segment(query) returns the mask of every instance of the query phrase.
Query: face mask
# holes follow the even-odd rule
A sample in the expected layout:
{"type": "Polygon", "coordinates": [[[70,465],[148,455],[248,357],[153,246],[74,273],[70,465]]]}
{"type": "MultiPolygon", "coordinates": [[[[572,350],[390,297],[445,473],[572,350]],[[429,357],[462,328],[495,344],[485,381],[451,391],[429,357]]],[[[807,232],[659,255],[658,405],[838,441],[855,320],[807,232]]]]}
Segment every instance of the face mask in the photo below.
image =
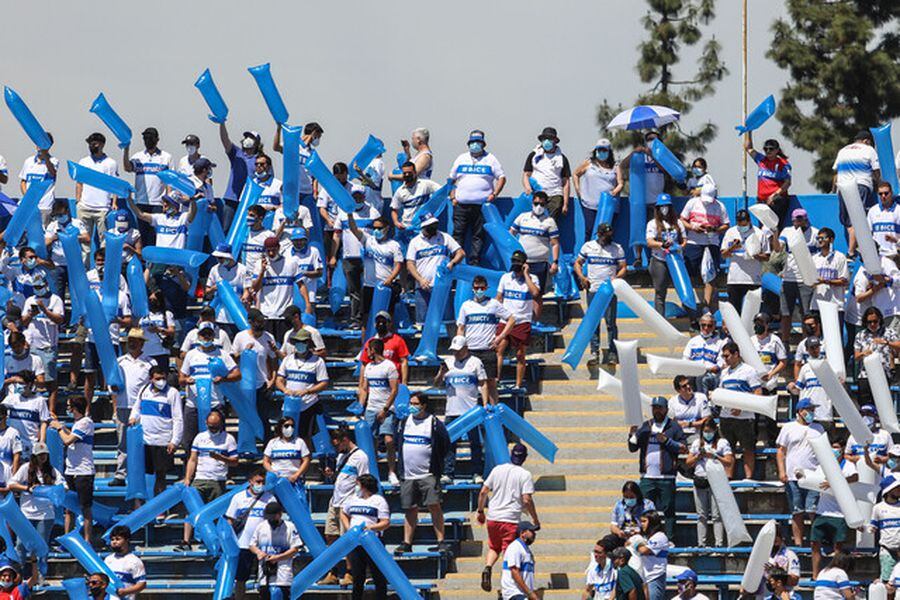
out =
{"type": "Polygon", "coordinates": [[[423,233],[428,237],[432,237],[436,235],[438,230],[436,226],[429,226],[423,229],[423,233]]]}
{"type": "Polygon", "coordinates": [[[59,214],[61,215],[56,215],[56,219],[59,224],[63,225],[67,224],[70,220],[70,216],[67,214],[59,214]]]}
{"type": "Polygon", "coordinates": [[[165,379],[154,379],[152,382],[153,386],[158,390],[161,391],[166,388],[167,383],[165,379]]]}
{"type": "Polygon", "coordinates": [[[0,587],[7,590],[13,587],[14,583],[14,581],[0,581],[0,587]]]}
{"type": "Polygon", "coordinates": [[[815,414],[811,411],[809,411],[804,414],[803,419],[806,423],[808,425],[812,424],[814,422],[815,414]]]}
{"type": "Polygon", "coordinates": [[[294,427],[292,426],[283,426],[282,431],[283,437],[288,438],[292,438],[294,433],[294,427]]]}
{"type": "Polygon", "coordinates": [[[841,461],[843,453],[841,449],[833,449],[833,453],[837,461],[841,461]]]}
{"type": "Polygon", "coordinates": [[[875,420],[873,417],[869,416],[864,416],[863,419],[865,423],[870,429],[874,429],[875,425],[875,420]]]}
{"type": "Polygon", "coordinates": [[[44,285],[39,287],[34,287],[35,294],[40,297],[44,297],[48,295],[50,291],[48,286],[44,285]]]}
{"type": "Polygon", "coordinates": [[[320,142],[320,138],[315,138],[311,141],[310,145],[314,148],[318,146],[320,142]]]}
{"type": "Polygon", "coordinates": [[[174,216],[179,212],[178,208],[169,204],[168,203],[165,207],[165,214],[171,217],[174,216]]]}
{"type": "Polygon", "coordinates": [[[196,154],[198,150],[198,146],[192,145],[188,145],[185,147],[188,155],[192,155],[196,154]]]}
{"type": "Polygon", "coordinates": [[[246,219],[246,224],[250,227],[251,227],[255,226],[257,222],[257,218],[248,216],[246,219]]]}
{"type": "Polygon", "coordinates": [[[892,470],[896,468],[897,464],[896,460],[892,458],[889,458],[886,463],[888,467],[888,468],[892,470]]]}
{"type": "Polygon", "coordinates": [[[376,240],[381,241],[385,239],[386,234],[385,230],[381,229],[379,229],[374,231],[374,236],[376,240]]]}
{"type": "Polygon", "coordinates": [[[129,228],[129,224],[126,222],[122,223],[116,223],[116,230],[119,232],[127,232],[129,228]]]}
{"type": "Polygon", "coordinates": [[[607,245],[611,243],[612,241],[612,236],[608,234],[606,234],[598,237],[599,242],[600,241],[601,245],[607,245]]]}
{"type": "Polygon", "coordinates": [[[206,339],[201,339],[200,341],[199,339],[199,344],[202,348],[207,349],[212,348],[214,345],[214,340],[206,339]]]}
{"type": "Polygon", "coordinates": [[[387,324],[383,322],[379,323],[376,323],[376,332],[378,335],[383,337],[387,335],[389,330],[387,324]]]}
{"type": "Polygon", "coordinates": [[[742,234],[747,234],[751,232],[752,228],[752,226],[748,224],[749,225],[738,225],[738,231],[742,234]]]}
{"type": "Polygon", "coordinates": [[[546,212],[546,207],[543,205],[534,205],[533,208],[533,214],[538,217],[543,216],[546,212]]]}
{"type": "Polygon", "coordinates": [[[242,142],[242,148],[246,150],[251,150],[255,147],[256,141],[251,138],[244,138],[242,142]]]}
{"type": "Polygon", "coordinates": [[[418,406],[414,406],[410,405],[408,409],[409,414],[412,416],[416,416],[420,414],[421,412],[420,408],[418,406]]]}
{"type": "Polygon", "coordinates": [[[308,351],[308,344],[305,342],[299,342],[294,344],[295,352],[300,355],[305,355],[308,351]]]}
{"type": "Polygon", "coordinates": [[[553,150],[555,145],[555,144],[552,140],[546,139],[541,142],[541,146],[544,151],[549,152],[553,150]]]}
{"type": "Polygon", "coordinates": [[[365,198],[358,198],[354,197],[355,205],[356,210],[361,210],[365,205],[365,198]]]}
{"type": "Polygon", "coordinates": [[[474,154],[480,154],[484,147],[482,142],[476,142],[470,142],[468,145],[469,151],[474,154]]]}
{"type": "Polygon", "coordinates": [[[692,170],[692,174],[696,177],[701,177],[705,172],[704,168],[698,167],[693,167],[692,170]]]}
{"type": "Polygon", "coordinates": [[[257,177],[258,181],[266,181],[272,176],[271,172],[267,170],[260,173],[257,173],[257,177]]]}
{"type": "Polygon", "coordinates": [[[624,498],[624,504],[626,507],[633,508],[637,503],[637,499],[635,498],[624,498]]]}
{"type": "Polygon", "coordinates": [[[599,160],[604,161],[608,159],[609,155],[609,151],[607,150],[598,150],[596,151],[595,152],[595,157],[599,160]]]}
{"type": "Polygon", "coordinates": [[[23,263],[23,265],[28,269],[34,269],[37,263],[36,259],[32,258],[28,259],[26,259],[23,263]]]}
{"type": "Polygon", "coordinates": [[[525,541],[526,545],[530,546],[531,545],[533,544],[534,540],[534,538],[530,538],[526,540],[525,541]]]}
{"type": "Polygon", "coordinates": [[[511,267],[512,272],[517,273],[517,274],[522,272],[524,267],[524,265],[520,263],[513,263],[511,267]]]}
{"type": "Polygon", "coordinates": [[[715,436],[715,432],[711,431],[704,431],[703,433],[703,437],[705,441],[709,442],[713,441],[713,440],[715,436]]]}
{"type": "Polygon", "coordinates": [[[212,434],[219,433],[222,429],[222,428],[221,424],[211,425],[207,424],[207,427],[210,433],[214,433],[212,434]]]}
{"type": "Polygon", "coordinates": [[[670,211],[670,207],[668,206],[661,206],[663,207],[659,207],[660,214],[665,217],[668,216],[668,215],[670,211]]]}
{"type": "Polygon", "coordinates": [[[804,324],[803,327],[803,331],[806,336],[810,336],[815,334],[815,329],[814,325],[810,325],[804,324]]]}
{"type": "Polygon", "coordinates": [[[486,296],[486,290],[481,289],[477,289],[472,291],[475,299],[479,301],[483,300],[486,296]]]}
{"type": "Polygon", "coordinates": [[[416,175],[414,174],[404,174],[403,176],[403,180],[406,184],[411,185],[416,181],[416,175]]]}
{"type": "Polygon", "coordinates": [[[16,383],[12,384],[11,389],[12,393],[20,395],[24,392],[24,385],[19,383],[16,383]]]}
{"type": "Polygon", "coordinates": [[[260,495],[264,490],[264,485],[262,484],[253,484],[249,487],[254,495],[260,495]]]}
{"type": "Polygon", "coordinates": [[[714,330],[705,330],[701,329],[701,335],[703,339],[709,339],[715,334],[714,330]]]}
{"type": "Polygon", "coordinates": [[[766,330],[766,329],[765,325],[761,324],[754,324],[754,333],[757,335],[762,335],[766,330]]]}

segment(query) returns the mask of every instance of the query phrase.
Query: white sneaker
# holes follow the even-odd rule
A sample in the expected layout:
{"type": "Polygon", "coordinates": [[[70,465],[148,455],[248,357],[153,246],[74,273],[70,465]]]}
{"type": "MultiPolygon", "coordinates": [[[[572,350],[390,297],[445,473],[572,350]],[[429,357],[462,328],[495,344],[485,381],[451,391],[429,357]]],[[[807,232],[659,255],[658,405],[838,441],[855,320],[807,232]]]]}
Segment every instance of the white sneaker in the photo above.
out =
{"type": "Polygon", "coordinates": [[[452,479],[447,475],[442,475],[440,479],[440,483],[443,485],[448,485],[452,484],[452,479]]]}
{"type": "Polygon", "coordinates": [[[395,473],[391,472],[388,477],[388,483],[391,485],[397,486],[401,484],[400,483],[399,479],[395,473]]]}
{"type": "Polygon", "coordinates": [[[482,484],[484,483],[484,479],[481,474],[476,474],[473,478],[473,482],[476,484],[482,484]]]}

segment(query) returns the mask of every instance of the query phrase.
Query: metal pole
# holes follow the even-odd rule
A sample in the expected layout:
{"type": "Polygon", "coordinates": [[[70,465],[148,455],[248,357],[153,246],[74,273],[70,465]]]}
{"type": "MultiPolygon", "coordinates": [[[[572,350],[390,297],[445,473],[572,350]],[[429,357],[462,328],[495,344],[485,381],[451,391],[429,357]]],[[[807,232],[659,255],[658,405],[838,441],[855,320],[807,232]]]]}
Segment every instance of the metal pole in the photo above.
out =
{"type": "MultiPolygon", "coordinates": [[[[745,122],[748,114],[748,0],[743,0],[742,7],[742,122],[745,122]]],[[[744,199],[745,208],[747,201],[748,177],[747,176],[747,154],[741,146],[742,166],[742,195],[744,199]]]]}

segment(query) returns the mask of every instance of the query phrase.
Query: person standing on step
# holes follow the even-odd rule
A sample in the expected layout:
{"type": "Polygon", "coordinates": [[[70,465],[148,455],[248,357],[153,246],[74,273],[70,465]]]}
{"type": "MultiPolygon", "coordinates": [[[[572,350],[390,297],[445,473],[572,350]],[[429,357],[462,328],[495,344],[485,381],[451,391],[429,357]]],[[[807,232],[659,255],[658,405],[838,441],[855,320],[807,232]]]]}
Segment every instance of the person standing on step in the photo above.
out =
{"type": "MultiPolygon", "coordinates": [[[[767,371],[760,375],[761,385],[761,394],[765,396],[777,395],[778,377],[787,374],[787,353],[784,344],[780,338],[770,330],[771,317],[766,312],[760,312],[753,317],[753,334],[751,338],[751,343],[767,371]]],[[[776,421],[766,416],[761,415],[756,418],[761,430],[759,437],[766,447],[770,441],[778,435],[778,429],[776,421]]]]}
{"type": "Polygon", "coordinates": [[[700,429],[707,418],[711,416],[711,410],[708,398],[705,394],[694,391],[690,378],[683,375],[677,375],[673,381],[673,388],[677,393],[668,399],[669,414],[679,425],[686,436],[686,443],[690,444],[700,437],[700,429]]]}
{"type": "Polygon", "coordinates": [[[246,593],[246,582],[249,578],[254,566],[254,557],[249,548],[252,537],[257,528],[265,520],[264,511],[266,506],[275,499],[274,495],[265,488],[265,469],[261,466],[257,465],[250,471],[247,486],[232,497],[224,515],[227,522],[233,527],[238,538],[238,543],[240,550],[235,578],[234,596],[236,600],[244,600],[246,593]]]}
{"type": "Polygon", "coordinates": [[[325,361],[312,352],[312,336],[310,332],[302,328],[289,338],[293,351],[284,358],[278,369],[275,381],[275,387],[284,394],[285,398],[293,396],[297,398],[300,404],[299,422],[295,424],[297,435],[308,448],[313,446],[312,438],[317,425],[317,417],[323,413],[318,394],[326,389],[330,383],[325,361]]]}
{"type": "Polygon", "coordinates": [[[271,439],[271,428],[270,421],[278,416],[271,393],[277,373],[277,347],[275,339],[270,332],[264,330],[266,320],[262,312],[257,309],[250,309],[247,316],[250,328],[239,332],[233,339],[232,350],[235,363],[240,364],[240,356],[244,350],[254,350],[256,354],[256,409],[262,421],[264,433],[264,441],[271,439]]]}
{"type": "Polygon", "coordinates": [[[785,228],[778,237],[772,239],[772,249],[776,252],[784,251],[787,255],[782,277],[782,293],[780,299],[781,329],[781,339],[788,339],[793,320],[794,309],[799,306],[801,317],[809,313],[812,307],[813,287],[806,285],[801,274],[795,257],[788,244],[788,235],[799,235],[813,256],[818,250],[817,243],[818,229],[810,225],[807,211],[801,207],[792,211],[791,215],[793,230],[785,228]]]}
{"type": "MultiPolygon", "coordinates": [[[[607,192],[616,199],[623,188],[624,184],[621,171],[617,167],[611,143],[608,138],[601,138],[596,143],[591,155],[586,159],[575,169],[572,180],[575,188],[576,195],[580,198],[584,222],[585,240],[589,240],[600,223],[596,223],[596,217],[599,207],[599,200],[602,193],[607,192]]],[[[618,213],[618,200],[616,200],[616,208],[618,213]]],[[[611,220],[608,224],[612,225],[611,220]]]]}
{"type": "MultiPolygon", "coordinates": [[[[162,198],[167,192],[167,187],[158,176],[159,172],[168,169],[172,169],[174,165],[172,156],[158,147],[160,137],[158,130],[154,127],[149,127],[142,131],[142,139],[145,149],[130,156],[130,145],[123,148],[123,171],[135,174],[135,186],[134,202],[144,211],[148,213],[162,213],[163,202],[162,198]]],[[[147,246],[157,244],[154,230],[149,221],[139,220],[138,225],[143,243],[147,246]]]]}
{"type": "Polygon", "coordinates": [[[386,448],[388,468],[388,482],[392,485],[400,485],[396,472],[395,436],[397,427],[394,406],[398,390],[399,374],[393,362],[384,357],[384,342],[380,339],[371,339],[368,345],[370,362],[366,364],[362,371],[358,393],[358,400],[364,411],[363,416],[369,425],[376,440],[383,439],[386,448]]]}
{"type": "Polygon", "coordinates": [[[725,547],[725,532],[718,505],[711,491],[707,477],[706,466],[710,460],[720,462],[727,476],[732,476],[735,460],[729,442],[721,437],[715,419],[710,416],[703,420],[699,439],[695,439],[690,446],[685,463],[688,468],[693,468],[694,478],[694,498],[695,508],[698,514],[697,530],[698,546],[707,547],[708,531],[708,524],[712,523],[715,547],[725,547]]]}
{"type": "Polygon", "coordinates": [[[886,256],[896,255],[900,238],[900,205],[894,199],[895,191],[889,182],[881,181],[877,188],[879,203],[869,209],[867,215],[867,221],[872,231],[872,235],[881,255],[886,256]]]}
{"type": "Polygon", "coordinates": [[[643,514],[641,518],[642,539],[634,544],[635,551],[640,556],[644,580],[648,590],[648,600],[666,600],[666,570],[668,562],[668,553],[671,545],[667,536],[663,531],[665,527],[661,513],[654,511],[643,514]]]}
{"type": "Polygon", "coordinates": [[[277,500],[268,503],[264,509],[264,520],[256,527],[251,538],[249,550],[256,556],[258,564],[257,582],[260,600],[271,600],[274,594],[271,588],[277,588],[283,599],[290,597],[290,587],[292,582],[294,557],[300,550],[302,543],[294,524],[283,519],[283,508],[277,500]]]}
{"type": "Polygon", "coordinates": [[[695,378],[695,387],[699,392],[707,395],[718,386],[721,369],[720,359],[721,355],[721,350],[727,341],[716,329],[716,322],[712,313],[706,311],[699,321],[700,333],[691,338],[685,346],[682,353],[683,359],[699,362],[703,364],[707,370],[705,374],[695,378]]]}
{"type": "MultiPolygon", "coordinates": [[[[834,172],[832,183],[832,192],[837,192],[839,203],[839,221],[848,231],[848,255],[855,258],[857,241],[853,225],[839,186],[855,186],[865,211],[876,205],[877,201],[874,190],[881,177],[881,168],[872,133],[866,128],[856,134],[852,142],[838,151],[832,168],[834,172]]],[[[884,169],[891,169],[893,165],[884,165],[884,169]]]]}
{"type": "MultiPolygon", "coordinates": [[[[575,261],[573,270],[581,289],[586,290],[586,312],[599,288],[605,281],[625,277],[627,264],[623,247],[613,240],[613,230],[610,224],[602,223],[597,227],[596,238],[586,241],[582,246],[575,261]],[[584,270],[585,264],[587,268],[586,276],[584,270]]],[[[604,315],[607,327],[608,349],[605,364],[617,362],[617,353],[614,341],[618,338],[617,315],[617,303],[614,298],[610,303],[604,315]]],[[[587,364],[599,364],[600,332],[599,326],[591,338],[591,358],[587,364]]]]}
{"type": "Polygon", "coordinates": [[[531,473],[522,467],[527,457],[527,448],[519,442],[510,451],[510,463],[497,465],[491,471],[479,492],[477,510],[477,523],[487,526],[488,540],[488,549],[481,578],[481,586],[484,591],[491,591],[492,568],[500,556],[504,554],[508,546],[519,536],[518,526],[523,510],[529,514],[535,527],[540,529],[540,521],[533,501],[534,485],[531,473]]]}
{"type": "MultiPolygon", "coordinates": [[[[83,537],[90,545],[92,538],[92,529],[93,525],[92,512],[95,475],[96,471],[94,461],[94,422],[87,414],[87,406],[84,397],[69,397],[67,404],[67,414],[72,416],[73,422],[71,430],[54,418],[49,424],[50,428],[56,430],[65,448],[65,466],[64,473],[68,489],[74,490],[77,495],[77,503],[84,521],[83,530],[83,537]]],[[[67,510],[65,516],[65,529],[67,533],[72,530],[75,524],[75,514],[67,510]]]]}
{"type": "Polygon", "coordinates": [[[657,396],[651,401],[652,418],[641,425],[631,427],[628,439],[628,448],[631,453],[639,452],[640,486],[644,496],[653,502],[657,510],[665,516],[667,536],[673,536],[675,516],[675,479],[677,472],[678,455],[687,450],[683,431],[676,421],[668,417],[668,401],[663,396],[657,396]]]}
{"type": "Polygon", "coordinates": [[[736,225],[729,228],[724,234],[721,244],[721,256],[730,260],[726,280],[726,287],[729,301],[740,314],[746,294],[761,287],[762,265],[771,256],[769,231],[752,225],[749,211],[742,209],[736,213],[736,225]]]}
{"type": "Polygon", "coordinates": [[[446,266],[449,271],[467,257],[466,253],[454,237],[438,229],[438,219],[429,212],[422,216],[421,233],[410,240],[406,253],[406,268],[410,276],[416,283],[415,307],[416,323],[424,323],[428,304],[430,303],[431,293],[439,266],[446,260],[446,266]]]}
{"type": "MultiPolygon", "coordinates": [[[[365,269],[364,262],[364,246],[362,241],[374,234],[373,224],[377,221],[383,223],[380,209],[373,206],[366,201],[366,188],[354,183],[351,187],[351,195],[355,203],[353,211],[349,214],[339,208],[334,225],[333,242],[333,251],[328,260],[328,267],[336,268],[338,252],[342,251],[342,267],[347,281],[347,293],[350,299],[350,318],[348,326],[351,329],[364,329],[363,314],[364,303],[363,290],[365,269]],[[352,228],[350,221],[351,216],[355,219],[352,228]]],[[[397,260],[400,256],[391,256],[397,260]]]]}
{"type": "Polygon", "coordinates": [[[805,516],[815,514],[817,504],[820,500],[820,493],[800,487],[798,472],[813,470],[819,465],[808,439],[824,434],[824,429],[815,422],[815,407],[809,400],[797,402],[796,411],[796,419],[792,422],[783,425],[776,441],[777,448],[776,461],[779,480],[784,483],[791,515],[791,526],[793,539],[795,546],[802,546],[805,516]]]}
{"type": "Polygon", "coordinates": [[[535,588],[534,576],[535,570],[535,559],[530,547],[536,539],[536,531],[540,528],[535,525],[527,522],[522,522],[517,525],[518,533],[516,539],[507,546],[503,556],[500,600],[539,600],[535,588]]]}
{"type": "MultiPolygon", "coordinates": [[[[841,552],[846,544],[851,533],[843,512],[840,507],[833,492],[827,485],[823,485],[824,490],[820,493],[810,534],[810,541],[812,557],[812,572],[814,579],[819,574],[821,562],[824,556],[823,547],[833,548],[835,553],[841,552]]],[[[831,442],[831,447],[842,474],[849,484],[855,484],[860,478],[855,464],[845,459],[842,435],[837,435],[831,442]]]]}
{"type": "MultiPolygon", "coordinates": [[[[539,293],[533,295],[534,309],[535,314],[539,318],[542,310],[543,295],[553,281],[559,270],[560,247],[558,226],[553,217],[548,214],[548,195],[542,191],[536,191],[533,196],[532,211],[518,215],[510,228],[510,233],[521,243],[530,274],[537,278],[539,293]]],[[[514,251],[514,256],[521,251],[514,251]]]]}
{"type": "MultiPolygon", "coordinates": [[[[383,544],[381,537],[390,526],[390,511],[387,501],[378,492],[378,481],[372,474],[363,474],[358,477],[357,482],[359,493],[351,497],[343,504],[340,516],[343,528],[347,530],[357,525],[363,525],[366,530],[373,532],[383,544]]],[[[367,569],[371,574],[374,581],[376,600],[385,600],[387,596],[387,582],[384,575],[363,547],[358,546],[349,553],[352,577],[352,600],[362,600],[364,591],[367,569]]]]}
{"type": "MultiPolygon", "coordinates": [[[[666,313],[666,298],[668,289],[672,284],[666,261],[666,257],[669,252],[682,252],[686,235],[684,224],[678,218],[674,211],[670,194],[661,193],[657,199],[647,222],[645,235],[646,243],[651,255],[648,268],[655,292],[654,297],[654,309],[664,317],[666,313]]],[[[640,254],[637,254],[636,263],[641,263],[640,254]]],[[[640,246],[634,249],[639,250],[640,246]]]]}
{"type": "Polygon", "coordinates": [[[684,259],[687,270],[694,282],[702,282],[703,293],[702,298],[703,305],[711,311],[717,310],[718,304],[716,281],[721,263],[721,236],[730,226],[728,214],[723,203],[717,199],[718,193],[715,184],[707,183],[701,188],[699,196],[690,199],[680,213],[681,220],[687,232],[687,237],[684,249],[684,259]],[[707,253],[712,259],[712,272],[708,273],[705,265],[707,253]]]}
{"type": "Polygon", "coordinates": [[[409,370],[409,350],[403,337],[394,331],[391,314],[387,311],[379,311],[375,317],[375,336],[365,342],[359,358],[363,365],[368,364],[371,360],[368,348],[370,340],[379,339],[384,342],[384,357],[394,363],[400,375],[400,384],[408,384],[409,370]]]}
{"type": "Polygon", "coordinates": [[[879,547],[880,580],[888,582],[892,572],[898,562],[897,558],[900,554],[900,479],[893,479],[882,491],[882,499],[873,507],[869,529],[872,534],[878,533],[879,547]]]}
{"type": "Polygon", "coordinates": [[[150,370],[155,364],[153,360],[143,352],[146,337],[142,329],[133,328],[128,331],[126,342],[126,348],[127,352],[117,359],[118,364],[124,380],[124,389],[111,391],[115,407],[114,420],[116,426],[117,444],[116,469],[113,479],[109,482],[109,486],[122,487],[126,486],[127,432],[131,409],[138,400],[142,390],[150,381],[150,370]]]}
{"type": "MultiPolygon", "coordinates": [[[[788,383],[787,388],[790,393],[799,395],[798,404],[806,400],[815,406],[815,420],[832,440],[836,430],[834,422],[833,408],[831,400],[825,392],[808,362],[801,367],[796,381],[788,383]]],[[[821,342],[817,336],[809,336],[806,340],[807,357],[817,361],[824,356],[821,350],[821,342]]]]}
{"type": "MultiPolygon", "coordinates": [[[[720,425],[722,436],[729,442],[734,452],[739,444],[741,448],[745,479],[752,480],[754,475],[756,442],[756,425],[755,414],[749,411],[723,408],[720,414],[720,425]]],[[[722,370],[718,388],[761,395],[761,382],[756,369],[743,362],[738,345],[732,340],[722,346],[721,355],[725,365],[722,370]]]]}
{"type": "MultiPolygon", "coordinates": [[[[76,183],[75,190],[75,195],[79,217],[86,227],[88,237],[92,239],[96,229],[100,246],[104,246],[106,228],[106,217],[109,210],[115,208],[116,197],[108,192],[92,186],[76,183]]],[[[96,132],[89,135],[85,140],[88,145],[89,154],[79,161],[80,165],[116,178],[119,174],[116,161],[104,152],[106,138],[102,133],[96,132]]]]}
{"type": "Polygon", "coordinates": [[[441,504],[442,494],[440,482],[443,468],[450,443],[449,436],[443,423],[428,412],[425,394],[416,394],[410,397],[409,416],[399,422],[397,437],[398,443],[398,469],[400,476],[401,507],[405,513],[403,541],[394,552],[398,555],[412,551],[412,544],[418,521],[419,507],[425,507],[429,510],[437,543],[436,551],[450,551],[450,545],[444,541],[444,516],[441,504]]]}
{"type": "Polygon", "coordinates": [[[553,220],[558,222],[568,214],[569,208],[571,171],[568,159],[562,152],[558,146],[559,142],[557,131],[554,127],[545,127],[538,137],[539,145],[533,149],[526,159],[523,170],[522,183],[525,194],[536,196],[536,192],[532,189],[531,180],[534,179],[540,190],[544,192],[547,203],[547,213],[553,220]]]}
{"type": "MultiPolygon", "coordinates": [[[[524,382],[526,367],[526,355],[531,337],[532,321],[536,313],[539,317],[542,300],[542,290],[539,277],[531,272],[532,265],[527,262],[527,257],[524,252],[517,250],[512,254],[510,271],[502,275],[498,285],[496,298],[515,318],[514,327],[497,343],[497,366],[498,380],[502,373],[503,359],[507,348],[511,346],[516,354],[516,387],[521,388],[524,382]]],[[[506,332],[506,323],[499,322],[495,331],[499,336],[506,332]]]]}
{"type": "MultiPolygon", "coordinates": [[[[490,405],[490,398],[487,386],[487,376],[482,361],[470,353],[465,336],[454,336],[448,349],[455,354],[443,362],[434,380],[434,386],[444,385],[446,393],[445,416],[444,423],[446,427],[480,403],[484,406],[490,405]]],[[[470,461],[474,483],[482,485],[484,468],[483,449],[479,428],[474,427],[466,434],[469,444],[471,457],[470,461]]],[[[455,475],[457,442],[452,441],[446,455],[441,484],[446,485],[451,484],[455,475]]]]}
{"type": "Polygon", "coordinates": [[[156,364],[150,371],[150,384],[144,386],[131,410],[129,425],[142,424],[145,449],[145,472],[155,476],[154,495],[162,493],[166,488],[166,476],[173,466],[174,454],[183,436],[182,400],[178,389],[168,384],[166,370],[156,364]]]}

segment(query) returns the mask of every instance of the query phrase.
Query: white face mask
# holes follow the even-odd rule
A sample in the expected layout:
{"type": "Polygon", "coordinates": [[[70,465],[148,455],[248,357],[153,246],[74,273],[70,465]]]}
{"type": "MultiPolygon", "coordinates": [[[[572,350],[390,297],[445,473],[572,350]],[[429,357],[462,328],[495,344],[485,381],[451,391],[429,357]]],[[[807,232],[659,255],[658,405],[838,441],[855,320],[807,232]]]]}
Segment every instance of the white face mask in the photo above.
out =
{"type": "Polygon", "coordinates": [[[294,431],[294,427],[292,426],[284,426],[282,429],[283,436],[286,438],[290,438],[293,437],[294,431]]]}
{"type": "Polygon", "coordinates": [[[188,155],[193,155],[197,153],[199,148],[197,147],[199,146],[191,145],[186,145],[186,151],[188,155]]]}
{"type": "Polygon", "coordinates": [[[662,206],[660,207],[659,208],[660,214],[663,216],[668,216],[668,215],[670,211],[670,207],[668,206],[662,206]]]}
{"type": "Polygon", "coordinates": [[[151,381],[153,385],[157,390],[161,391],[166,387],[167,383],[165,379],[155,379],[151,381]]]}
{"type": "Polygon", "coordinates": [[[242,142],[242,148],[246,150],[252,150],[255,146],[255,140],[252,140],[254,139],[247,137],[249,138],[244,138],[242,142]]]}
{"type": "Polygon", "coordinates": [[[533,208],[533,213],[534,215],[539,217],[544,215],[546,211],[546,207],[543,205],[534,205],[533,208]]]}

